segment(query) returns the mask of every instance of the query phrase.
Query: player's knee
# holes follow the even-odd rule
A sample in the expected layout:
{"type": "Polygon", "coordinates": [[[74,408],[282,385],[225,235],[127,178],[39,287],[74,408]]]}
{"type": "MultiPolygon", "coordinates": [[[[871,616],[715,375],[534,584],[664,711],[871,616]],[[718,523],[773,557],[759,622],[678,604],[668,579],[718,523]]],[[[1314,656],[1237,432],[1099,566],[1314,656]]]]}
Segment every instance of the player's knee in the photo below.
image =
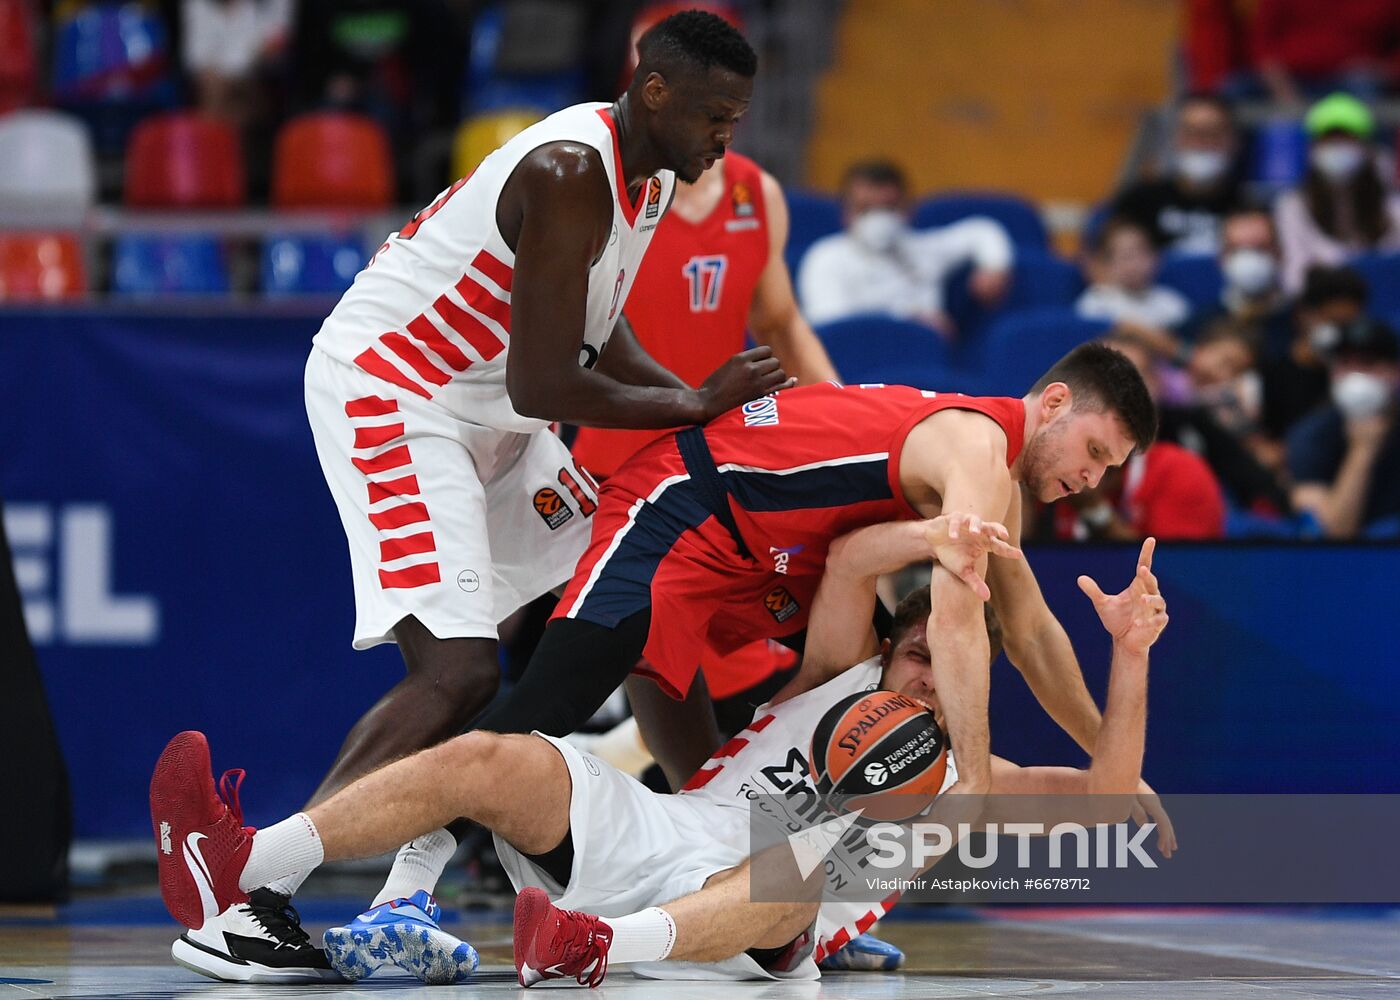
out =
{"type": "Polygon", "coordinates": [[[443,763],[454,772],[464,774],[496,773],[496,766],[501,762],[503,746],[506,737],[496,733],[473,730],[450,740],[439,746],[444,758],[443,763]]]}

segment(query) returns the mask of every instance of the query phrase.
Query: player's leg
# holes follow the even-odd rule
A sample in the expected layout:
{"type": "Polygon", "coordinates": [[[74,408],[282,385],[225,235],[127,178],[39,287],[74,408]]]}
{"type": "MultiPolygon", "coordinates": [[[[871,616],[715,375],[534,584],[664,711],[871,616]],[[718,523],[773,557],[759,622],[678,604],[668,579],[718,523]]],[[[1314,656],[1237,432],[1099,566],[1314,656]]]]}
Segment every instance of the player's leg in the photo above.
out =
{"type": "Polygon", "coordinates": [[[715,962],[753,949],[768,950],[785,948],[808,929],[817,916],[818,902],[814,899],[787,901],[756,901],[752,899],[751,874],[753,862],[752,858],[739,867],[712,876],[701,890],[661,906],[675,920],[677,940],[668,957],[672,961],[715,962]]]}
{"type": "Polygon", "coordinates": [[[703,673],[697,670],[685,699],[678,701],[662,691],[655,681],[645,676],[633,675],[626,680],[627,695],[647,749],[661,767],[672,790],[679,790],[695,772],[721,745],[722,741],[703,673]]]}

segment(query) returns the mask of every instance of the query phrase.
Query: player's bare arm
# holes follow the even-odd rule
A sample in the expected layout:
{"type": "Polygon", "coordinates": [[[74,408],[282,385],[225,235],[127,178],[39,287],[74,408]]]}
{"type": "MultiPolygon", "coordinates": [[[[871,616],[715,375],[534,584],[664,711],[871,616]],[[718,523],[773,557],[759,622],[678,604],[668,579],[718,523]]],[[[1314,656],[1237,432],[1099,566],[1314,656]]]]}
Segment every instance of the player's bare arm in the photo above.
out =
{"type": "MultiPolygon", "coordinates": [[[[940,693],[951,741],[958,749],[960,791],[985,792],[990,784],[987,708],[989,680],[989,644],[980,602],[987,599],[987,554],[965,537],[946,541],[934,547],[937,562],[932,573],[928,637],[935,687],[940,693]]],[[[921,511],[973,516],[986,521],[1006,516],[1015,489],[1006,461],[1007,435],[995,421],[975,411],[949,410],[937,412],[910,431],[900,459],[901,485],[911,503],[921,511]]]]}
{"type": "MultiPolygon", "coordinates": [[[[1021,767],[999,758],[992,758],[992,791],[996,796],[1043,796],[1031,804],[1012,798],[993,798],[983,818],[989,823],[1031,819],[1051,827],[1055,822],[1112,823],[1125,821],[1135,809],[1144,753],[1149,651],[1169,622],[1166,605],[1150,566],[1155,541],[1149,537],[1144,544],[1132,582],[1118,594],[1106,596],[1095,581],[1082,575],[1077,583],[1093,605],[1113,641],[1106,707],[1088,768],[1021,767]]],[[[1170,822],[1153,815],[1159,826],[1158,847],[1168,858],[1177,846],[1170,822]]],[[[1134,815],[1139,823],[1147,817],[1134,815]]]]}
{"type": "Polygon", "coordinates": [[[762,188],[769,236],[768,258],[755,289],[749,312],[748,326],[757,344],[770,347],[788,371],[802,384],[839,379],[838,374],[825,349],[798,309],[784,254],[789,231],[789,219],[787,205],[780,184],[765,170],[762,174],[762,188]]]}
{"type": "Polygon", "coordinates": [[[732,359],[699,389],[628,385],[581,364],[589,269],[611,236],[612,211],[606,171],[596,150],[579,144],[560,142],[543,145],[525,158],[505,186],[497,208],[497,225],[516,257],[512,306],[513,341],[507,369],[507,387],[513,407],[524,416],[604,427],[655,428],[702,422],[736,405],[784,386],[789,381],[772,355],[750,352],[732,359]]]}
{"type": "Polygon", "coordinates": [[[619,317],[599,360],[595,370],[599,373],[626,384],[638,386],[652,386],[686,390],[691,388],[687,383],[655,360],[640,343],[630,322],[625,314],[619,317]]]}
{"type": "MultiPolygon", "coordinates": [[[[1047,605],[1031,567],[1024,559],[1015,567],[994,563],[988,566],[988,582],[993,606],[1005,628],[1005,650],[1008,658],[1018,669],[1040,704],[1057,724],[1087,752],[1093,751],[1100,721],[1099,711],[1088,691],[1073,647],[1063,627],[1047,605]]],[[[1020,491],[1012,500],[1007,522],[1012,544],[1019,544],[1022,527],[1020,491]]]]}
{"type": "Polygon", "coordinates": [[[989,553],[1005,558],[1021,558],[1020,550],[1006,543],[1009,533],[1004,526],[965,515],[942,515],[928,521],[899,521],[865,527],[837,539],[830,548],[822,581],[815,597],[802,664],[798,674],[771,700],[774,705],[811,689],[872,656],[880,647],[872,622],[878,577],[914,563],[931,559],[937,547],[959,538],[982,547],[989,553]]]}

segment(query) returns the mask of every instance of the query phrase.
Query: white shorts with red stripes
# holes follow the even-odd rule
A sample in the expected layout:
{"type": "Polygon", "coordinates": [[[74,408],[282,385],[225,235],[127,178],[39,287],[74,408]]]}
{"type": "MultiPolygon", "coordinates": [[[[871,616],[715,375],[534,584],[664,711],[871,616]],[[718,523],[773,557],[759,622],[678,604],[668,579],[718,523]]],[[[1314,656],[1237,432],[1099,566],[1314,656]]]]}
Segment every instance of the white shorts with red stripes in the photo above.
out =
{"type": "Polygon", "coordinates": [[[577,467],[563,443],[549,430],[525,435],[464,422],[443,407],[313,348],[305,374],[306,406],[320,462],[349,541],[357,616],[353,644],[358,650],[393,640],[392,628],[412,614],[437,637],[496,637],[498,623],[519,607],[567,581],[587,544],[591,517],[596,507],[596,486],[577,467]]]}

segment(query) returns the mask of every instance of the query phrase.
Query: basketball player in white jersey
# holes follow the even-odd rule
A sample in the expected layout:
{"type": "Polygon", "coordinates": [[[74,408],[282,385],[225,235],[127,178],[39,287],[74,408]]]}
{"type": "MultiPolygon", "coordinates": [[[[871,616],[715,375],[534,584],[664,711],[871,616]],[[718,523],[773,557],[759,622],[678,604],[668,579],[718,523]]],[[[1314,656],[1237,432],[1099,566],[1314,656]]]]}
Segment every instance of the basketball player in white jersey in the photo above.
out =
{"type": "MultiPolygon", "coordinates": [[[[691,181],[722,156],[749,101],[757,58],[742,36],[718,16],[690,10],[662,21],[640,41],[640,66],[629,89],[615,104],[583,104],[556,113],[512,139],[385,241],[316,334],[305,380],[307,407],[318,455],[349,541],[356,607],[355,649],[398,642],[408,672],[352,729],[313,803],[373,768],[458,733],[493,699],[498,683],[497,624],[518,607],[567,581],[587,542],[596,489],[548,426],[555,421],[604,427],[657,428],[696,423],[790,383],[767,347],[731,358],[695,391],[651,359],[619,320],[636,272],[679,177],[691,181]]],[[[213,978],[260,981],[331,978],[324,956],[305,936],[288,901],[305,873],[293,873],[175,942],[176,961],[213,978]]],[[[395,898],[407,874],[454,851],[454,838],[440,830],[407,847],[376,904],[395,898]]]]}
{"type": "MultiPolygon", "coordinates": [[[[891,639],[879,647],[870,624],[878,575],[927,556],[954,522],[988,552],[1015,559],[1002,526],[975,524],[969,515],[944,515],[929,522],[900,522],[862,528],[834,545],[814,607],[803,673],[730,744],[719,751],[680,795],[658,795],[607,764],[554,737],[472,732],[368,775],[315,807],[247,837],[238,809],[227,807],[215,792],[203,735],[183,732],[166,749],[153,780],[153,822],[173,843],[201,837],[207,877],[199,883],[172,857],[161,855],[163,896],[173,915],[187,924],[200,920],[200,908],[232,902],[263,881],[308,862],[373,855],[456,815],[467,815],[494,831],[499,855],[518,891],[514,948],[521,985],[567,976],[596,987],[610,965],[632,964],[638,974],[662,978],[817,978],[816,959],[867,929],[894,903],[753,903],[749,884],[750,800],[755,793],[815,802],[806,755],[814,729],[828,708],[852,692],[889,687],[936,703],[927,639],[928,589],[902,603],[891,639]]],[[[1120,795],[1125,815],[1139,784],[1143,751],[1148,650],[1167,623],[1165,605],[1150,569],[1153,541],[1147,540],[1132,585],[1110,597],[1086,576],[1079,581],[1114,640],[1108,701],[1090,769],[1021,768],[994,757],[992,793],[1120,795]]],[[[345,968],[358,979],[389,961],[406,968],[427,968],[420,956],[452,947],[440,930],[438,940],[366,936],[345,968]]],[[[1175,844],[1164,828],[1158,844],[1168,854],[1175,844]]],[[[416,898],[426,906],[433,881],[426,881],[416,898]]],[[[951,755],[944,790],[957,780],[951,755]]],[[[1117,821],[1097,814],[1089,822],[1117,821]]]]}

